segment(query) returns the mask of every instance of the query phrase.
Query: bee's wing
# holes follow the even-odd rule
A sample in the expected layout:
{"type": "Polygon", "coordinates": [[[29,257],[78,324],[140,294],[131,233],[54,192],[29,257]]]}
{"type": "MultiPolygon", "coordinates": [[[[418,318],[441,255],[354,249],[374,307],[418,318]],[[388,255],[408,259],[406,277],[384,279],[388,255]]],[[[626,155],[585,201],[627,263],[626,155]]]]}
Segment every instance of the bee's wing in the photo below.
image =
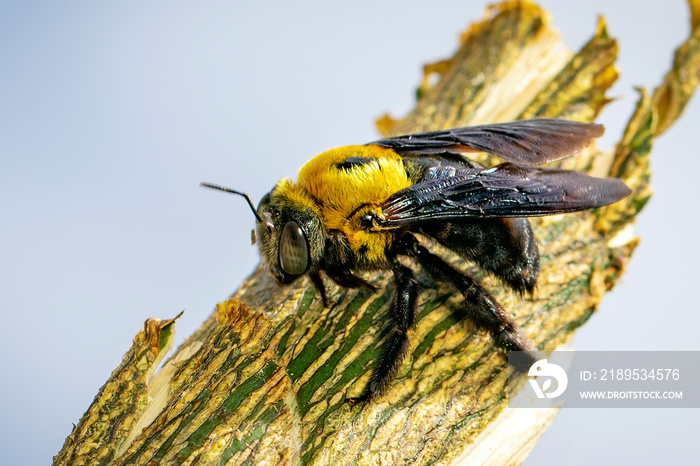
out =
{"type": "Polygon", "coordinates": [[[575,154],[604,132],[604,126],[596,124],[589,124],[557,119],[534,119],[511,122],[451,129],[444,131],[425,132],[383,139],[370,143],[392,149],[398,153],[429,154],[448,152],[464,153],[469,152],[486,152],[515,163],[532,166],[551,162],[575,154]]]}
{"type": "Polygon", "coordinates": [[[379,225],[386,228],[398,228],[417,225],[429,221],[465,218],[522,217],[549,215],[590,209],[614,203],[629,195],[631,191],[621,180],[609,178],[595,178],[576,171],[525,167],[509,163],[505,163],[488,170],[470,169],[456,170],[450,167],[441,167],[430,169],[423,181],[394,193],[382,206],[385,219],[379,225]]]}

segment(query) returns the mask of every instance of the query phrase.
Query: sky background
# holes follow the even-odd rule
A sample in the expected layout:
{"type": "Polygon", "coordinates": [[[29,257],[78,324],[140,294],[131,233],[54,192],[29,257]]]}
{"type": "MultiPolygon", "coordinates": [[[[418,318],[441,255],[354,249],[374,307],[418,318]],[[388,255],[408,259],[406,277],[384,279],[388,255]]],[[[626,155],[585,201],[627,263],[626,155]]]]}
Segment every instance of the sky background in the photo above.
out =
{"type": "MultiPolygon", "coordinates": [[[[253,218],[244,202],[197,187],[200,181],[218,182],[249,193],[256,203],[281,177],[292,176],[308,158],[328,148],[376,140],[373,120],[385,112],[402,117],[412,106],[422,64],[452,55],[460,31],[483,15],[484,1],[414,1],[294,2],[24,2],[0,2],[0,353],[0,465],[48,464],[148,317],[170,318],[185,309],[176,326],[177,344],[198,327],[218,302],[224,300],[258,264],[257,250],[249,244],[253,218]]],[[[643,238],[619,286],[604,299],[597,314],[577,333],[574,343],[577,350],[700,350],[697,335],[700,319],[695,294],[700,256],[695,236],[698,229],[697,187],[700,102],[695,96],[682,119],[656,142],[652,158],[654,196],[637,222],[636,233],[643,238]]],[[[605,14],[611,35],[620,39],[620,79],[608,95],[618,98],[598,118],[608,129],[599,146],[609,148],[619,137],[636,100],[635,86],[656,87],[670,65],[673,51],[689,34],[689,12],[684,1],[567,1],[543,0],[566,44],[576,51],[593,33],[598,12],[605,14]]],[[[697,462],[697,410],[563,410],[533,451],[526,464],[688,464],[697,462]]]]}

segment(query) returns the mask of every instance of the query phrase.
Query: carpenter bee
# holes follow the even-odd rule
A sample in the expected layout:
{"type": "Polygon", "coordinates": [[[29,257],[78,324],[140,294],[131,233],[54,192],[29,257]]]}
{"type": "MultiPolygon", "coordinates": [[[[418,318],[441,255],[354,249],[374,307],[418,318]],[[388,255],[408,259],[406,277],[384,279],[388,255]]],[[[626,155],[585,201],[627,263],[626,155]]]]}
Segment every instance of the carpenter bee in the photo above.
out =
{"type": "Polygon", "coordinates": [[[374,287],[359,275],[361,271],[392,270],[396,286],[393,302],[393,329],[386,341],[369,381],[360,396],[346,399],[352,404],[363,402],[382,392],[395,373],[408,348],[408,332],[415,324],[418,283],[413,271],[398,260],[402,255],[414,259],[433,279],[449,283],[461,293],[470,318],[489,333],[501,348],[526,352],[534,363],[537,351],[491,294],[472,277],[458,270],[423,245],[415,234],[429,237],[498,278],[507,287],[521,294],[534,291],[539,269],[539,253],[527,217],[580,211],[615,203],[632,192],[621,180],[595,178],[576,171],[533,167],[576,154],[604,131],[603,126],[555,119],[537,119],[420,133],[382,139],[367,144],[335,148],[317,155],[301,168],[296,181],[282,179],[255,207],[246,194],[202,182],[204,186],[245,196],[256,218],[255,234],[263,260],[279,284],[288,285],[306,274],[319,291],[325,306],[328,302],[321,272],[341,287],[374,287]],[[487,169],[463,156],[469,152],[487,152],[507,161],[487,169]]]}

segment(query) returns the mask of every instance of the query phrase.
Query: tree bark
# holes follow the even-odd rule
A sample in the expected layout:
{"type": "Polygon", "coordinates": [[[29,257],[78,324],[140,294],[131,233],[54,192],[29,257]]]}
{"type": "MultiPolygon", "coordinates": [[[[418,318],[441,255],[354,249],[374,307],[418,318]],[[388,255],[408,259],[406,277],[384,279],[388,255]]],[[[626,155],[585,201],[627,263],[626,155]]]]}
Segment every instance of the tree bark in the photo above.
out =
{"type": "MultiPolygon", "coordinates": [[[[343,400],[361,393],[389,329],[391,298],[394,288],[388,273],[365,275],[378,291],[342,289],[327,282],[331,306],[325,308],[309,280],[284,288],[277,287],[268,272],[259,267],[232,296],[218,308],[154,376],[154,370],[172,344],[174,320],[150,319],[55,458],[55,464],[403,464],[457,464],[468,459],[471,464],[520,464],[557,412],[552,410],[508,410],[505,386],[509,370],[504,352],[495,347],[490,337],[465,319],[462,300],[450,287],[433,282],[416,266],[421,290],[417,325],[410,333],[411,346],[403,363],[385,393],[367,404],[352,407],[343,400]]],[[[433,243],[428,246],[482,281],[541,351],[561,346],[593,314],[603,294],[615,285],[637,244],[630,227],[649,198],[649,155],[653,139],[678,118],[700,79],[699,0],[691,0],[694,27],[690,38],[677,50],[672,69],[651,97],[641,89],[637,107],[615,152],[601,155],[594,147],[554,165],[622,178],[634,193],[620,203],[595,211],[531,219],[541,256],[541,270],[535,297],[520,297],[502,288],[498,282],[433,243]]],[[[383,117],[377,123],[383,136],[534,117],[556,117],[592,122],[608,100],[604,93],[616,79],[616,41],[609,37],[602,17],[591,40],[575,55],[563,49],[543,10],[527,2],[509,1],[490,7],[484,20],[468,27],[453,58],[426,66],[415,109],[402,119],[383,117]]],[[[473,157],[487,166],[497,161],[484,153],[473,157]]]]}

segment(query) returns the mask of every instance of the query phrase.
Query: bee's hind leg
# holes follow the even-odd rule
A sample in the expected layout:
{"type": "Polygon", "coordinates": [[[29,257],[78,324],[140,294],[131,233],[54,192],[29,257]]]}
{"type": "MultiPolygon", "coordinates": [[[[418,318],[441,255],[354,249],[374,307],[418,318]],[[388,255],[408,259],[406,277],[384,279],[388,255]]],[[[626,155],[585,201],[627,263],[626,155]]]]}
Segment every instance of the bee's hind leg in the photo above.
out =
{"type": "Polygon", "coordinates": [[[352,406],[366,401],[380,393],[394,376],[408,348],[408,338],[407,333],[413,326],[415,322],[418,285],[414,272],[409,268],[395,261],[392,266],[396,283],[396,290],[392,306],[394,321],[394,327],[384,344],[381,356],[376,363],[369,381],[360,396],[346,399],[352,406]]]}
{"type": "Polygon", "coordinates": [[[527,355],[518,368],[524,370],[537,360],[537,350],[526,338],[518,327],[489,292],[470,276],[455,269],[441,258],[419,244],[415,238],[411,237],[403,239],[404,245],[402,254],[408,255],[416,258],[421,265],[434,279],[450,283],[463,295],[468,314],[474,323],[490,332],[498,345],[509,351],[524,351],[527,355]]]}

